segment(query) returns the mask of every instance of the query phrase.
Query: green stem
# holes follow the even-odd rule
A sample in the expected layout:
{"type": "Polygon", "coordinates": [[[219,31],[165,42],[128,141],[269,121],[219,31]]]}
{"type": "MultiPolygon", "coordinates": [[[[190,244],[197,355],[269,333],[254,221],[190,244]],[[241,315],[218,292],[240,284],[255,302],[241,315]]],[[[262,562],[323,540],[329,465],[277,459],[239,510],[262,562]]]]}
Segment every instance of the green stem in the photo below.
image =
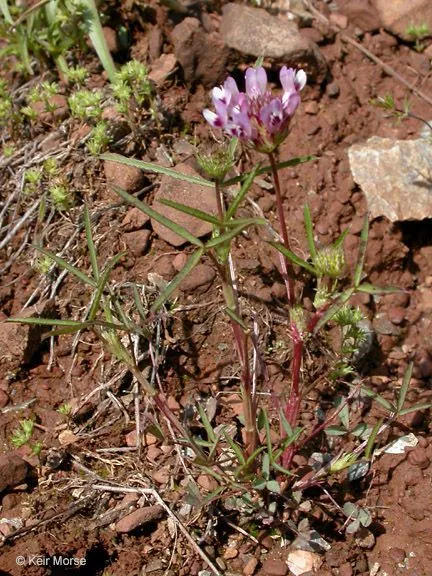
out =
{"type": "MultiPolygon", "coordinates": [[[[239,324],[231,319],[231,324],[236,345],[237,354],[241,368],[241,392],[246,435],[245,442],[246,446],[245,450],[247,458],[255,451],[258,439],[256,427],[256,402],[252,395],[252,384],[249,364],[248,335],[239,324]]],[[[222,281],[224,299],[227,307],[241,317],[239,302],[235,288],[235,283],[234,272],[230,265],[230,249],[224,258],[224,263],[220,264],[216,255],[215,259],[222,281]]],[[[223,223],[225,215],[225,211],[222,188],[220,182],[216,180],[215,189],[218,215],[221,222],[220,233],[224,233],[224,229],[223,223]]]]}

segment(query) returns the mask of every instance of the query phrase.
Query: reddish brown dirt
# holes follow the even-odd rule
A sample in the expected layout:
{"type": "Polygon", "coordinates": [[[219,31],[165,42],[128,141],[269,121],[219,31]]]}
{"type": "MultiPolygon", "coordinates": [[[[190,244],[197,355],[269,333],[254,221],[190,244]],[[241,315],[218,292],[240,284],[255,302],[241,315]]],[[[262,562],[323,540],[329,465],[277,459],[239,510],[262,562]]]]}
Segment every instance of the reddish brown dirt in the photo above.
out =
{"type": "MultiPolygon", "coordinates": [[[[94,493],[86,502],[85,468],[98,474],[98,483],[111,480],[124,485],[137,479],[152,480],[176,513],[184,500],[184,476],[171,446],[149,436],[140,456],[134,452],[112,453],[95,450],[127,446],[127,436],[135,427],[101,392],[82,402],[94,388],[119,374],[90,333],[82,335],[73,365],[71,356],[72,336],[62,336],[57,341],[54,365],[49,368],[50,352],[45,344],[26,366],[11,367],[5,361],[0,368],[0,389],[10,406],[36,399],[26,410],[0,413],[0,453],[11,452],[10,438],[20,419],[33,417],[37,424],[32,440],[44,443],[39,460],[25,446],[16,451],[34,467],[25,484],[3,493],[1,517],[46,520],[36,530],[6,542],[2,549],[0,574],[39,576],[55,574],[195,576],[207,566],[165,517],[127,535],[116,532],[111,520],[99,526],[99,519],[122,501],[123,494],[94,493]],[[37,565],[18,567],[16,557],[34,555],[86,558],[86,567],[65,572],[37,565]],[[81,408],[73,422],[56,410],[66,401],[81,408]],[[59,432],[71,428],[79,438],[61,447],[59,432]]],[[[326,84],[307,87],[291,133],[279,152],[280,159],[316,153],[318,160],[281,172],[292,246],[301,253],[306,250],[302,219],[303,202],[309,202],[317,231],[323,244],[334,240],[347,225],[352,231],[344,244],[348,265],[352,269],[366,206],[365,199],[351,178],[347,156],[348,147],[373,135],[410,139],[419,133],[421,126],[412,119],[396,125],[369,102],[373,98],[390,92],[398,103],[408,96],[413,112],[430,119],[430,106],[412,94],[351,45],[343,43],[339,37],[308,29],[305,33],[314,33],[331,72],[326,84]]],[[[375,546],[343,534],[343,518],[321,490],[312,491],[310,523],[332,545],[319,572],[323,576],[367,575],[377,562],[388,575],[429,576],[432,553],[430,530],[432,454],[429,415],[415,414],[407,417],[390,431],[399,434],[413,429],[420,439],[419,447],[405,456],[383,455],[355,491],[345,484],[327,487],[341,506],[347,498],[371,510],[375,546]]],[[[374,299],[364,295],[356,301],[378,330],[374,350],[363,369],[365,382],[376,386],[391,400],[410,359],[415,361],[413,385],[407,397],[410,403],[429,401],[432,374],[431,309],[432,270],[430,221],[398,225],[379,218],[372,222],[366,261],[367,280],[378,285],[396,285],[406,292],[374,299]],[[375,325],[377,316],[384,317],[395,328],[391,334],[375,325]]],[[[229,324],[218,312],[222,300],[218,282],[179,296],[183,305],[192,305],[166,326],[167,357],[161,372],[164,390],[179,413],[200,395],[219,397],[223,406],[232,403],[235,386],[222,378],[232,375],[235,361],[229,324]]],[[[258,233],[252,229],[237,245],[234,253],[242,290],[251,297],[251,309],[263,320],[260,338],[265,349],[286,338],[280,276],[272,249],[259,243],[258,233]]],[[[212,559],[223,557],[228,542],[235,542],[236,557],[224,559],[226,574],[240,574],[257,559],[255,574],[266,576],[264,561],[281,558],[280,541],[271,531],[251,525],[246,528],[261,540],[258,546],[231,527],[237,518],[220,518],[215,529],[205,529],[213,511],[204,508],[186,519],[190,532],[205,535],[200,545],[212,559]]],[[[163,105],[173,116],[172,133],[164,137],[168,147],[182,139],[180,130],[186,128],[205,143],[209,134],[200,114],[208,98],[201,84],[189,91],[178,72],[159,89],[163,105]]],[[[361,35],[360,43],[424,91],[432,92],[432,76],[429,58],[381,31],[361,35]]],[[[113,273],[114,282],[146,282],[149,271],[169,280],[175,275],[174,258],[191,249],[175,249],[147,232],[145,253],[126,255],[113,273]]],[[[149,44],[156,59],[162,39],[164,52],[171,52],[170,33],[178,17],[157,6],[150,26],[125,2],[121,12],[113,10],[113,23],[127,17],[134,31],[133,55],[145,54],[149,44]]],[[[26,251],[3,274],[0,295],[1,314],[5,317],[18,313],[41,279],[29,266],[26,251]]],[[[115,201],[107,194],[104,172],[96,161],[84,163],[81,152],[75,152],[66,167],[74,173],[74,186],[95,210],[115,201]]],[[[104,261],[129,245],[123,224],[124,208],[101,213],[97,228],[100,256],[104,261]]],[[[70,317],[88,304],[90,292],[69,277],[62,284],[55,301],[60,317],[70,317]]],[[[283,348],[269,353],[271,375],[276,387],[286,382],[288,351],[283,348]]],[[[271,222],[277,221],[272,193],[255,184],[251,194],[271,222]]],[[[75,212],[70,221],[63,219],[50,239],[53,251],[75,228],[75,212]]],[[[111,389],[114,395],[129,403],[130,381],[118,378],[111,389]]],[[[311,421],[318,397],[312,390],[305,403],[305,421],[311,421]]],[[[2,267],[25,238],[20,234],[0,257],[2,267]]],[[[84,267],[88,265],[82,234],[80,247],[73,255],[84,267]]],[[[151,407],[142,400],[146,429],[155,422],[151,407]]],[[[142,157],[155,160],[157,143],[154,139],[142,157]]],[[[282,522],[276,527],[282,535],[293,536],[282,522]]],[[[383,416],[376,407],[370,414],[371,422],[383,416]]],[[[295,509],[290,518],[298,521],[302,515],[295,509]]],[[[128,414],[133,420],[133,404],[126,404],[128,414]]],[[[194,163],[187,154],[177,159],[194,163]]],[[[150,190],[145,199],[150,202],[155,191],[150,190]]],[[[218,16],[210,13],[211,20],[217,25],[218,16]]],[[[158,185],[157,177],[144,182],[158,185]]]]}

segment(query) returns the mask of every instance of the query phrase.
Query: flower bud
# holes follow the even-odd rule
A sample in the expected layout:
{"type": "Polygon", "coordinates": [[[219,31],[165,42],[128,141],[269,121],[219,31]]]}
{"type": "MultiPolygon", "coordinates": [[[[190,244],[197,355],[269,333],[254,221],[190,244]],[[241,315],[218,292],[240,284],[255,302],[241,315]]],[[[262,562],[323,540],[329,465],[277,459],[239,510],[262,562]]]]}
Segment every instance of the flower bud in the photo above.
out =
{"type": "Polygon", "coordinates": [[[344,270],[345,264],[345,259],[343,249],[342,247],[327,246],[318,251],[314,259],[314,266],[319,276],[326,276],[332,278],[336,278],[340,277],[344,270]]]}
{"type": "Polygon", "coordinates": [[[203,154],[199,153],[196,154],[196,159],[200,167],[211,180],[217,181],[221,182],[229,171],[234,165],[235,160],[233,151],[231,146],[227,145],[223,145],[211,152],[203,154]]]}

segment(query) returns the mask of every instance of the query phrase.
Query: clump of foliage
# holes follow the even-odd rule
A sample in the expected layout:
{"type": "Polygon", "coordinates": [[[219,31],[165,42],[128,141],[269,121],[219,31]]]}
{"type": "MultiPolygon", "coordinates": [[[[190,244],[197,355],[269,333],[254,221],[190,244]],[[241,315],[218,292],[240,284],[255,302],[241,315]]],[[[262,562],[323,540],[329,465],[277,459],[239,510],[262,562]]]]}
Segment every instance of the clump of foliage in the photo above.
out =
{"type": "MultiPolygon", "coordinates": [[[[80,320],[14,319],[23,322],[56,326],[49,336],[92,329],[113,357],[132,374],[157,411],[167,419],[192,466],[216,479],[218,486],[208,499],[226,495],[225,505],[249,514],[265,514],[269,523],[276,513],[281,493],[285,502],[299,503],[302,491],[344,474],[353,482],[368,474],[379,436],[400,416],[430,406],[426,404],[404,407],[413,367],[408,368],[401,387],[393,402],[356,380],[356,363],[365,350],[369,335],[360,310],[349,302],[356,293],[375,295],[391,293],[397,289],[377,287],[367,282],[364,267],[369,229],[367,216],[360,235],[357,262],[349,275],[343,248],[348,229],[333,242],[323,246],[316,237],[308,204],[304,206],[304,229],[308,250],[306,257],[295,252],[290,245],[289,227],[285,219],[279,170],[314,160],[311,156],[277,162],[276,153],[289,134],[291,121],[300,103],[300,93],[306,82],[306,73],[283,67],[280,74],[283,95],[274,96],[268,87],[265,69],[259,66],[246,70],[246,91],[242,94],[232,77],[212,92],[214,110],[205,110],[203,114],[213,129],[222,129],[229,139],[216,153],[199,155],[198,161],[208,178],[188,175],[163,167],[113,154],[104,154],[102,158],[208,187],[214,195],[218,213],[213,214],[170,200],[160,200],[167,206],[212,225],[212,233],[208,239],[202,240],[134,196],[118,188],[114,189],[127,203],[177,234],[193,247],[184,266],[169,284],[159,284],[150,299],[144,299],[137,286],[132,284],[133,307],[125,308],[123,300],[109,282],[111,272],[124,254],[119,254],[101,265],[93,238],[91,217],[85,206],[83,216],[91,272],[85,272],[43,247],[38,247],[38,252],[85,284],[91,292],[91,303],[80,320]],[[156,378],[146,378],[141,370],[137,352],[143,343],[149,343],[158,322],[176,312],[175,293],[181,283],[204,258],[211,261],[219,276],[224,302],[222,313],[230,329],[240,377],[238,392],[242,405],[242,415],[238,425],[214,426],[215,411],[198,401],[196,408],[200,424],[200,434],[179,420],[169,407],[165,394],[156,384],[156,378]],[[258,228],[260,235],[277,253],[286,290],[286,339],[289,350],[289,377],[281,394],[273,393],[271,406],[258,393],[259,386],[274,393],[273,383],[265,367],[265,358],[254,329],[254,320],[239,291],[233,247],[247,229],[258,228]],[[331,406],[319,407],[314,421],[304,425],[302,415],[306,394],[316,383],[305,367],[305,358],[314,358],[314,350],[323,343],[328,347],[327,362],[322,378],[339,393],[331,406]],[[257,176],[266,172],[272,175],[279,231],[270,230],[265,218],[240,215],[239,210],[257,176]],[[239,143],[264,155],[268,161],[235,178],[227,177],[235,163],[239,143]],[[352,418],[352,406],[371,397],[384,412],[382,419],[374,424],[352,418]],[[310,468],[304,475],[296,468],[295,457],[306,452],[309,456],[310,468]],[[334,328],[341,333],[338,350],[331,349],[327,336],[334,328]],[[335,446],[334,437],[349,436],[354,440],[348,447],[335,446]],[[306,287],[314,292],[313,307],[308,306],[303,296],[306,287]],[[311,454],[319,439],[321,453],[311,454]],[[239,185],[234,196],[227,192],[235,185],[239,185]]],[[[119,71],[113,91],[123,113],[135,106],[151,106],[151,93],[145,68],[136,62],[119,71]]],[[[71,105],[77,119],[95,119],[95,131],[101,123],[101,100],[82,91],[76,93],[71,105]]],[[[349,529],[368,523],[367,513],[352,509],[346,513],[356,524],[349,529]]],[[[93,140],[94,152],[100,148],[93,140]]]]}

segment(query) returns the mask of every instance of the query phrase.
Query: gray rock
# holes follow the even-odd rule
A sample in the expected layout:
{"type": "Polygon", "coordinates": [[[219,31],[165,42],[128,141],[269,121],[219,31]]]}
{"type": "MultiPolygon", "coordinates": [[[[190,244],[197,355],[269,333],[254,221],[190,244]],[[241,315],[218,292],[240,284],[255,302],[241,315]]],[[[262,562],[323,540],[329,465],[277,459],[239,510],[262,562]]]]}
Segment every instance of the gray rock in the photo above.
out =
{"type": "Polygon", "coordinates": [[[188,85],[193,86],[199,83],[203,84],[206,88],[212,88],[226,76],[226,63],[228,55],[228,51],[221,41],[219,34],[206,32],[197,18],[187,17],[179,24],[174,29],[172,33],[172,39],[175,57],[182,67],[185,81],[188,85]]]}
{"type": "MultiPolygon", "coordinates": [[[[160,187],[156,194],[153,205],[153,209],[178,224],[185,228],[196,237],[201,237],[209,234],[212,230],[212,225],[202,221],[193,216],[188,215],[165,205],[160,202],[163,199],[168,199],[213,214],[217,214],[217,206],[215,194],[212,188],[171,178],[168,176],[162,176],[160,187]]],[[[177,247],[187,242],[179,235],[152,219],[151,223],[154,231],[158,236],[170,244],[177,247]]],[[[191,167],[186,164],[181,164],[176,166],[176,170],[185,174],[198,177],[199,176],[191,167]]]]}
{"type": "MultiPolygon", "coordinates": [[[[41,344],[43,333],[50,329],[50,327],[32,324],[8,323],[0,323],[0,339],[1,359],[3,366],[12,371],[30,362],[33,356],[37,351],[41,344]]],[[[32,318],[36,317],[51,318],[55,318],[55,310],[53,300],[47,300],[39,304],[28,308],[15,316],[22,318],[32,318]]]]}
{"type": "Polygon", "coordinates": [[[358,144],[351,146],[348,152],[351,170],[354,179],[366,196],[369,210],[373,218],[384,216],[393,222],[411,220],[421,220],[432,217],[432,148],[425,139],[400,141],[377,137],[372,137],[364,144],[358,144]]]}
{"type": "Polygon", "coordinates": [[[20,484],[25,481],[28,471],[28,464],[21,458],[14,454],[0,455],[0,493],[6,489],[11,488],[20,484]]]}
{"type": "Polygon", "coordinates": [[[244,54],[256,57],[264,56],[273,59],[279,63],[305,68],[308,73],[319,80],[323,79],[327,69],[326,62],[317,45],[300,34],[298,26],[294,23],[271,15],[263,9],[255,8],[244,5],[229,3],[223,9],[223,15],[221,23],[221,33],[224,41],[227,46],[244,54]]]}
{"type": "Polygon", "coordinates": [[[180,284],[180,290],[187,292],[201,292],[209,286],[213,281],[216,275],[215,270],[209,266],[205,264],[198,264],[186,277],[180,284]]]}
{"type": "Polygon", "coordinates": [[[392,33],[402,38],[410,40],[410,36],[406,32],[408,27],[412,25],[417,26],[425,24],[432,30],[432,2],[429,0],[411,0],[408,2],[405,0],[374,0],[375,5],[381,20],[385,28],[392,33]]]}

